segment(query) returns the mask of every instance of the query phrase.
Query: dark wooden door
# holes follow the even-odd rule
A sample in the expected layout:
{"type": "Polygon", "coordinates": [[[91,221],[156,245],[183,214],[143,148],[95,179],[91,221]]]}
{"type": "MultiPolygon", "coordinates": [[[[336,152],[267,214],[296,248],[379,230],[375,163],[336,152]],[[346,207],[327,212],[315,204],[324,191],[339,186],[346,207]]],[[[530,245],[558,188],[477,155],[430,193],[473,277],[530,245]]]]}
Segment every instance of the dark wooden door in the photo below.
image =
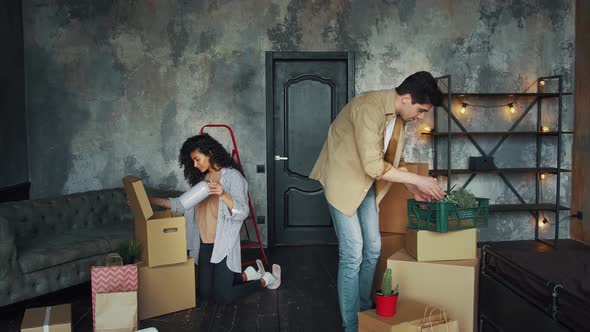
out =
{"type": "Polygon", "coordinates": [[[267,52],[267,80],[268,144],[269,220],[270,241],[274,244],[291,244],[336,243],[336,238],[324,193],[320,183],[308,177],[320,152],[327,135],[330,124],[354,93],[354,64],[350,53],[297,53],[267,52]]]}

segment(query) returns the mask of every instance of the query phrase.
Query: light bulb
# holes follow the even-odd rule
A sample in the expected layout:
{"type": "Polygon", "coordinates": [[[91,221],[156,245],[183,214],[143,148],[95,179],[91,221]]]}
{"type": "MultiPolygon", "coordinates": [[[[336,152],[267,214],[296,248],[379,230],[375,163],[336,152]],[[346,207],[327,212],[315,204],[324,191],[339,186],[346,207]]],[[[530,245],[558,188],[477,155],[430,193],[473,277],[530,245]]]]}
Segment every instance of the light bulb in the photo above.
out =
{"type": "Polygon", "coordinates": [[[545,179],[546,175],[545,173],[541,173],[540,176],[541,179],[545,179]]]}
{"type": "Polygon", "coordinates": [[[429,133],[433,130],[429,127],[424,127],[424,132],[429,133]]]}
{"type": "Polygon", "coordinates": [[[545,81],[544,80],[540,80],[539,84],[541,85],[539,86],[544,86],[545,85],[545,81]]]}
{"type": "Polygon", "coordinates": [[[514,114],[516,111],[513,104],[511,103],[507,105],[510,107],[510,112],[514,114]]]}
{"type": "Polygon", "coordinates": [[[463,103],[462,106],[461,111],[459,111],[463,114],[466,112],[467,104],[463,103]]]}
{"type": "Polygon", "coordinates": [[[549,128],[544,126],[541,126],[541,131],[544,132],[549,132],[549,128]]]}

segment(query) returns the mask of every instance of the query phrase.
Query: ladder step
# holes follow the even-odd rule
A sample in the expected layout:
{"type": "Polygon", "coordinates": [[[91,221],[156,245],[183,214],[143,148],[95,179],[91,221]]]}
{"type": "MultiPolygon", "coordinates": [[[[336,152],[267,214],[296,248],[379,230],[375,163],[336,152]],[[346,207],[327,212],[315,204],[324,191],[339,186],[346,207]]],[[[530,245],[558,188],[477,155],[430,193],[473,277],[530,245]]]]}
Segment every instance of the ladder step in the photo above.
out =
{"type": "Polygon", "coordinates": [[[243,241],[241,245],[241,247],[242,249],[258,247],[260,246],[258,242],[250,241],[243,241]]]}

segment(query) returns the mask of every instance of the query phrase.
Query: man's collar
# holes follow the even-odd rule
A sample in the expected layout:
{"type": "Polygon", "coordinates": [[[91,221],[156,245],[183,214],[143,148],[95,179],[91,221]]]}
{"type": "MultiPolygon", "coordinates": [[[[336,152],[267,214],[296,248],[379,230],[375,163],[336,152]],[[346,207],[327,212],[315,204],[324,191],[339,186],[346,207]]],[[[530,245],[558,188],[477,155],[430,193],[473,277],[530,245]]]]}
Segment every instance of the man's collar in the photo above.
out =
{"type": "Polygon", "coordinates": [[[383,112],[387,115],[388,114],[395,114],[395,103],[396,93],[395,89],[391,89],[386,91],[386,95],[385,112],[383,112]]]}

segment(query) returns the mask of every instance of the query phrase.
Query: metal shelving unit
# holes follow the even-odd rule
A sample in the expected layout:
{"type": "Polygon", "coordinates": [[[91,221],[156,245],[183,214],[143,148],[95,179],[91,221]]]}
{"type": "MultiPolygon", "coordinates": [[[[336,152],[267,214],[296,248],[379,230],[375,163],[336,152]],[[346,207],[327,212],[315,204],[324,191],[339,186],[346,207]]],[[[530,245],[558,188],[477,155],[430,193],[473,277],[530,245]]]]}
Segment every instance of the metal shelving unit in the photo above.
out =
{"type": "Polygon", "coordinates": [[[529,211],[535,219],[535,240],[536,240],[557,248],[559,233],[559,212],[571,208],[560,204],[561,182],[561,173],[572,171],[561,168],[561,153],[562,135],[573,134],[573,131],[562,131],[563,96],[572,94],[563,92],[563,83],[561,75],[541,77],[537,80],[537,91],[542,91],[541,81],[557,80],[557,92],[519,93],[472,93],[452,92],[450,75],[436,78],[448,87],[446,104],[435,108],[433,116],[434,120],[432,131],[424,134],[432,137],[433,151],[433,169],[429,172],[433,176],[447,176],[447,191],[451,189],[451,176],[455,174],[466,174],[470,176],[462,187],[466,188],[477,174],[497,174],[515,195],[520,203],[514,204],[498,204],[490,205],[490,212],[507,211],[529,211]],[[452,168],[451,151],[452,137],[466,136],[483,157],[492,157],[509,137],[514,135],[525,136],[536,136],[536,167],[518,168],[500,168],[488,171],[476,171],[465,169],[456,169],[452,168]],[[524,112],[518,117],[508,131],[470,132],[451,111],[452,100],[454,96],[460,97],[515,98],[525,97],[533,100],[527,106],[524,112]],[[523,119],[536,105],[537,117],[537,128],[541,128],[542,105],[541,101],[546,98],[558,98],[557,131],[521,131],[515,130],[523,119]],[[535,180],[535,202],[526,202],[505,175],[516,173],[536,173],[535,180]],[[557,162],[556,167],[541,167],[541,145],[543,136],[553,136],[557,138],[557,162]],[[555,203],[541,203],[539,177],[541,173],[556,174],[556,196],[555,203]],[[542,211],[553,211],[556,217],[554,225],[554,244],[539,238],[539,224],[542,211]],[[490,152],[485,152],[473,136],[502,136],[500,140],[490,152]],[[446,152],[447,162],[447,168],[438,168],[439,150],[437,144],[440,138],[448,140],[446,152]],[[442,108],[447,114],[447,131],[437,131],[438,113],[442,108]],[[461,131],[451,131],[453,121],[461,131]]]}

